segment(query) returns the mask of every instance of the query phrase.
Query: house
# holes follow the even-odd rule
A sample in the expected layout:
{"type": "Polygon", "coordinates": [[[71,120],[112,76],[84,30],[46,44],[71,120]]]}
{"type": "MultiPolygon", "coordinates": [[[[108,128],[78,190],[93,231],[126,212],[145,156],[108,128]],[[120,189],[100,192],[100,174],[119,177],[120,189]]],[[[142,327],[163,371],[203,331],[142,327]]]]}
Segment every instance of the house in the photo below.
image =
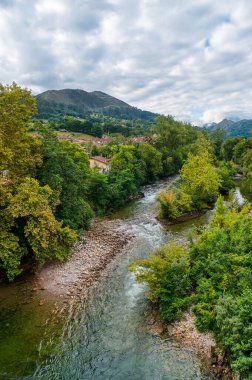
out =
{"type": "Polygon", "coordinates": [[[0,184],[7,185],[9,182],[8,175],[9,171],[7,170],[4,170],[0,171],[0,184]]]}
{"type": "Polygon", "coordinates": [[[102,156],[92,156],[94,157],[90,157],[90,167],[93,169],[98,168],[101,173],[105,173],[109,170],[110,166],[109,164],[110,160],[110,159],[107,158],[102,156]]]}
{"type": "Polygon", "coordinates": [[[110,142],[111,140],[112,139],[108,137],[105,137],[101,138],[97,138],[93,139],[93,144],[96,145],[104,145],[110,142]]]}
{"type": "Polygon", "coordinates": [[[137,142],[139,143],[147,141],[145,140],[147,139],[143,136],[138,136],[134,137],[130,137],[129,140],[133,142],[137,142]]]}

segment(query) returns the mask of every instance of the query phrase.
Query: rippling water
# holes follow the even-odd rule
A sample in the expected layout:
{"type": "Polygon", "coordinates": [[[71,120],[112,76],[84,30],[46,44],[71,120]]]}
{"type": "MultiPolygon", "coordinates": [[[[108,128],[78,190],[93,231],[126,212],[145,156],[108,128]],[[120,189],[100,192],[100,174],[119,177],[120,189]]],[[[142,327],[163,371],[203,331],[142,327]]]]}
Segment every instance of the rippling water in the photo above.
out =
{"type": "MultiPolygon", "coordinates": [[[[194,224],[201,224],[207,222],[211,212],[193,221],[170,227],[166,231],[155,218],[156,210],[155,196],[159,190],[167,185],[168,181],[144,187],[145,198],[132,203],[112,217],[121,219],[124,227],[133,232],[136,236],[118,256],[107,267],[103,273],[98,284],[90,290],[88,297],[70,305],[67,311],[58,322],[54,323],[50,320],[41,322],[36,328],[39,318],[46,319],[46,313],[44,309],[42,314],[34,311],[29,318],[27,310],[17,333],[12,336],[12,341],[8,343],[4,337],[2,325],[0,332],[0,344],[17,352],[17,363],[12,356],[12,362],[6,357],[5,362],[0,360],[0,375],[3,379],[88,380],[184,380],[211,379],[203,370],[199,359],[193,350],[186,348],[166,337],[162,339],[148,332],[145,325],[145,314],[148,309],[148,303],[144,295],[145,287],[135,282],[133,274],[128,271],[128,266],[135,258],[145,258],[157,246],[172,239],[184,240],[194,224]],[[27,347],[22,356],[22,344],[27,347]],[[29,327],[33,332],[32,337],[29,333],[29,327]]],[[[36,296],[28,307],[38,310],[36,296]]],[[[19,319],[23,309],[18,310],[11,323],[15,324],[15,317],[19,319]]],[[[8,314],[9,309],[3,301],[3,310],[8,314]]]]}

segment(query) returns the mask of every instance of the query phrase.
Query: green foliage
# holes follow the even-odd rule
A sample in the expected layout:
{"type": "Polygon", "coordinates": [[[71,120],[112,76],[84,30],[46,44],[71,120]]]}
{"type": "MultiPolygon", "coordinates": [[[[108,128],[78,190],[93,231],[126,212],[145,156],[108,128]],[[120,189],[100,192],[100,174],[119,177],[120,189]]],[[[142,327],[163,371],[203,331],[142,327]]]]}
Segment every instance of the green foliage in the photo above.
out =
{"type": "MultiPolygon", "coordinates": [[[[249,153],[247,152],[252,150],[252,138],[246,138],[248,139],[244,139],[237,143],[233,149],[233,158],[234,162],[239,164],[243,166],[247,166],[247,165],[252,163],[251,161],[246,163],[247,159],[246,160],[246,155],[249,153]]],[[[251,156],[249,154],[249,156],[251,160],[251,156]]]]}
{"type": "Polygon", "coordinates": [[[157,198],[160,204],[161,211],[160,216],[163,219],[175,219],[193,210],[192,205],[192,199],[190,195],[178,190],[172,190],[168,189],[162,191],[158,194],[158,198],[157,198]]]}
{"type": "Polygon", "coordinates": [[[20,271],[20,267],[21,258],[28,253],[34,255],[36,260],[42,264],[48,259],[54,259],[63,260],[67,258],[71,247],[76,239],[76,235],[67,227],[62,227],[61,223],[56,220],[53,214],[53,211],[58,201],[49,186],[41,187],[38,182],[34,179],[27,177],[23,181],[18,187],[12,189],[8,194],[5,206],[1,210],[1,219],[4,227],[1,235],[0,248],[0,266],[4,268],[9,279],[12,280],[20,271]]]}
{"type": "Polygon", "coordinates": [[[19,244],[19,238],[13,233],[7,230],[6,226],[1,225],[0,230],[0,267],[6,271],[7,276],[9,280],[13,280],[17,275],[21,273],[20,264],[22,257],[25,253],[24,249],[21,248],[19,244]]]}
{"type": "Polygon", "coordinates": [[[78,117],[87,118],[91,121],[97,121],[98,117],[99,122],[106,121],[110,119],[129,120],[134,122],[136,120],[145,123],[152,122],[156,116],[156,114],[138,109],[127,104],[107,94],[97,91],[89,93],[83,90],[65,89],[66,90],[54,91],[47,91],[37,96],[38,112],[38,117],[45,119],[51,117],[55,118],[66,115],[78,117]]]}
{"type": "Polygon", "coordinates": [[[137,161],[135,156],[135,152],[136,148],[132,145],[120,145],[117,153],[115,153],[110,163],[112,173],[117,173],[127,168],[128,169],[132,172],[134,172],[137,164],[137,161]]]}
{"type": "Polygon", "coordinates": [[[144,143],[133,145],[112,145],[110,148],[110,152],[113,156],[110,162],[109,182],[111,195],[111,200],[108,205],[112,209],[119,207],[125,203],[130,197],[136,193],[140,185],[152,181],[162,174],[161,154],[153,147],[150,144],[144,143]]]}
{"type": "Polygon", "coordinates": [[[175,121],[173,117],[169,116],[158,116],[155,121],[153,141],[152,142],[155,147],[161,152],[162,156],[163,170],[165,175],[170,175],[176,173],[182,166],[183,162],[186,157],[192,143],[196,140],[197,136],[197,129],[189,124],[184,123],[177,121],[175,121]]]}
{"type": "Polygon", "coordinates": [[[196,289],[196,304],[194,308],[197,318],[196,324],[200,330],[213,330],[220,345],[227,350],[231,358],[233,368],[246,374],[252,369],[251,362],[252,336],[251,324],[252,280],[251,272],[252,268],[252,216],[247,207],[239,211],[235,209],[229,210],[225,207],[221,197],[218,201],[215,214],[209,228],[207,228],[193,245],[190,252],[192,263],[191,275],[196,289]]]}
{"type": "Polygon", "coordinates": [[[111,177],[110,176],[111,201],[110,206],[112,210],[114,210],[123,205],[127,202],[130,196],[136,193],[137,189],[136,183],[135,182],[135,178],[132,172],[128,169],[124,169],[124,170],[119,171],[111,177]]]}
{"type": "Polygon", "coordinates": [[[212,144],[215,157],[219,160],[221,159],[221,148],[226,134],[224,130],[220,128],[217,128],[215,129],[209,133],[209,139],[212,144]]]}
{"type": "Polygon", "coordinates": [[[88,180],[88,189],[87,194],[89,202],[91,202],[92,206],[92,207],[95,211],[97,215],[104,215],[107,210],[107,208],[111,199],[112,199],[111,188],[108,182],[108,176],[103,174],[98,171],[92,171],[90,176],[88,180]]]}
{"type": "Polygon", "coordinates": [[[149,289],[146,295],[152,302],[158,302],[162,315],[168,322],[180,317],[182,312],[192,303],[194,303],[193,310],[196,315],[196,325],[200,331],[211,330],[220,346],[225,349],[230,359],[232,368],[242,373],[242,379],[250,379],[252,372],[252,359],[251,355],[252,349],[252,262],[252,215],[247,205],[240,210],[234,208],[228,209],[220,195],[217,201],[214,216],[209,226],[199,231],[197,236],[193,240],[189,249],[184,248],[173,243],[158,248],[148,259],[136,261],[130,265],[130,270],[135,272],[137,281],[148,284],[149,289]]]}
{"type": "Polygon", "coordinates": [[[233,179],[234,171],[229,165],[222,161],[220,161],[217,170],[217,172],[221,180],[221,183],[219,188],[220,192],[226,194],[233,188],[234,188],[234,183],[233,179]]]}
{"type": "Polygon", "coordinates": [[[252,312],[251,314],[252,306],[252,294],[251,289],[247,291],[245,290],[242,296],[234,297],[231,295],[225,295],[219,298],[216,308],[216,328],[218,340],[221,344],[232,356],[232,368],[237,371],[242,371],[244,380],[245,376],[249,380],[252,370],[252,358],[251,354],[252,350],[252,312]]]}
{"type": "Polygon", "coordinates": [[[236,137],[225,141],[222,145],[221,150],[223,158],[231,163],[234,167],[236,171],[247,175],[248,180],[248,184],[252,183],[251,179],[252,165],[252,138],[236,137]]]}
{"type": "Polygon", "coordinates": [[[90,172],[88,155],[78,146],[67,141],[59,142],[54,134],[48,130],[41,131],[43,136],[42,141],[42,150],[43,164],[38,173],[38,178],[43,185],[47,184],[54,190],[58,192],[60,201],[59,205],[56,207],[55,214],[58,220],[63,220],[64,225],[76,230],[88,229],[93,215],[91,208],[87,200],[87,179],[90,172]]]}
{"type": "Polygon", "coordinates": [[[218,195],[221,182],[220,176],[219,176],[215,167],[214,167],[212,158],[208,151],[204,149],[200,154],[195,156],[189,153],[187,160],[183,166],[181,170],[181,174],[182,184],[181,189],[192,197],[192,200],[195,205],[199,204],[200,209],[204,203],[207,204],[213,202],[218,195]]]}
{"type": "Polygon", "coordinates": [[[183,247],[172,242],[168,245],[165,245],[159,248],[146,260],[138,260],[131,264],[130,269],[131,271],[135,272],[137,281],[139,282],[148,284],[149,290],[146,294],[151,301],[155,302],[159,302],[160,310],[164,318],[168,321],[172,321],[180,316],[183,310],[187,308],[190,301],[191,284],[190,277],[189,257],[187,251],[183,247]]]}
{"type": "Polygon", "coordinates": [[[190,153],[191,153],[196,156],[200,156],[201,155],[205,153],[203,152],[208,152],[209,156],[212,160],[212,162],[213,162],[215,154],[214,153],[214,146],[212,142],[210,141],[209,137],[203,129],[198,135],[196,141],[193,142],[190,147],[190,153]]]}
{"type": "Polygon", "coordinates": [[[48,259],[66,259],[76,238],[76,234],[67,227],[62,227],[62,223],[55,219],[55,211],[59,204],[58,191],[54,191],[48,186],[40,186],[39,182],[34,178],[42,164],[41,149],[41,142],[29,134],[30,124],[30,119],[36,112],[35,99],[28,90],[22,89],[14,83],[10,86],[0,86],[0,170],[1,174],[0,183],[0,217],[1,221],[0,232],[0,267],[4,269],[9,280],[13,280],[21,271],[22,257],[27,256],[42,264],[48,259]]]}
{"type": "Polygon", "coordinates": [[[8,170],[8,176],[13,181],[25,175],[34,175],[36,171],[36,167],[41,163],[39,152],[40,143],[33,138],[28,132],[30,118],[36,111],[35,100],[31,95],[30,90],[22,89],[14,83],[10,86],[4,86],[0,84],[0,171],[8,170]]]}
{"type": "Polygon", "coordinates": [[[138,160],[142,163],[142,169],[144,173],[144,182],[147,183],[151,182],[158,178],[163,172],[162,161],[162,154],[155,148],[149,144],[145,143],[140,143],[137,148],[137,156],[138,160]]]}
{"type": "Polygon", "coordinates": [[[240,136],[236,136],[238,137],[231,138],[223,142],[222,146],[221,147],[221,155],[223,159],[227,162],[233,160],[234,150],[235,146],[240,142],[245,140],[245,138],[240,136]]]}
{"type": "MultiPolygon", "coordinates": [[[[222,183],[221,176],[217,171],[213,164],[213,160],[208,148],[211,147],[206,140],[201,140],[206,143],[206,145],[200,144],[194,144],[194,150],[199,152],[196,156],[190,153],[181,170],[181,179],[178,189],[168,189],[161,191],[158,197],[161,211],[160,216],[164,219],[175,219],[192,211],[208,207],[216,198],[219,192],[220,187],[222,183]]],[[[229,186],[230,174],[224,167],[222,171],[223,181],[223,186],[229,186]]]]}

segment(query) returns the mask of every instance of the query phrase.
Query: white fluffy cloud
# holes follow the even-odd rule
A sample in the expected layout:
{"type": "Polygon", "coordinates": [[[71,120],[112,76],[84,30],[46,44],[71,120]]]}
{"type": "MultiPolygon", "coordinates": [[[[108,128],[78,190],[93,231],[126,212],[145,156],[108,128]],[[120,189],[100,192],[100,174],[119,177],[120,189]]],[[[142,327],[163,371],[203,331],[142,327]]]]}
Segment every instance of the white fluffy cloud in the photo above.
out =
{"type": "Polygon", "coordinates": [[[9,83],[14,80],[19,84],[30,88],[36,93],[49,89],[72,88],[81,88],[88,91],[99,90],[106,92],[136,106],[156,112],[173,115],[178,118],[199,123],[220,120],[225,117],[252,118],[252,77],[251,73],[252,61],[252,2],[248,0],[176,0],[78,0],[0,0],[0,82],[9,83]]]}

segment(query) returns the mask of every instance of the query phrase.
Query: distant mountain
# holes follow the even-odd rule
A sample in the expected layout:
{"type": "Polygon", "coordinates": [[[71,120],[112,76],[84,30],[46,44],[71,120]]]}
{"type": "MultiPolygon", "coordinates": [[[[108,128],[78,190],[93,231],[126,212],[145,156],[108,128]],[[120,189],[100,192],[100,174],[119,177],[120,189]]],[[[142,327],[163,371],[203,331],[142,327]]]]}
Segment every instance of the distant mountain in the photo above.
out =
{"type": "Polygon", "coordinates": [[[99,91],[89,92],[78,89],[64,89],[62,90],[50,90],[42,93],[36,96],[37,100],[38,116],[39,118],[46,119],[50,117],[68,115],[83,117],[93,112],[121,119],[129,119],[127,120],[138,119],[144,121],[153,121],[157,115],[151,112],[141,110],[105,93],[99,91]]]}
{"type": "Polygon", "coordinates": [[[252,120],[244,120],[234,121],[226,119],[223,119],[221,122],[217,123],[205,124],[204,126],[207,130],[212,131],[218,128],[219,128],[223,129],[226,133],[226,137],[229,138],[233,137],[238,136],[252,137],[252,134],[249,132],[252,131],[252,120]]]}

